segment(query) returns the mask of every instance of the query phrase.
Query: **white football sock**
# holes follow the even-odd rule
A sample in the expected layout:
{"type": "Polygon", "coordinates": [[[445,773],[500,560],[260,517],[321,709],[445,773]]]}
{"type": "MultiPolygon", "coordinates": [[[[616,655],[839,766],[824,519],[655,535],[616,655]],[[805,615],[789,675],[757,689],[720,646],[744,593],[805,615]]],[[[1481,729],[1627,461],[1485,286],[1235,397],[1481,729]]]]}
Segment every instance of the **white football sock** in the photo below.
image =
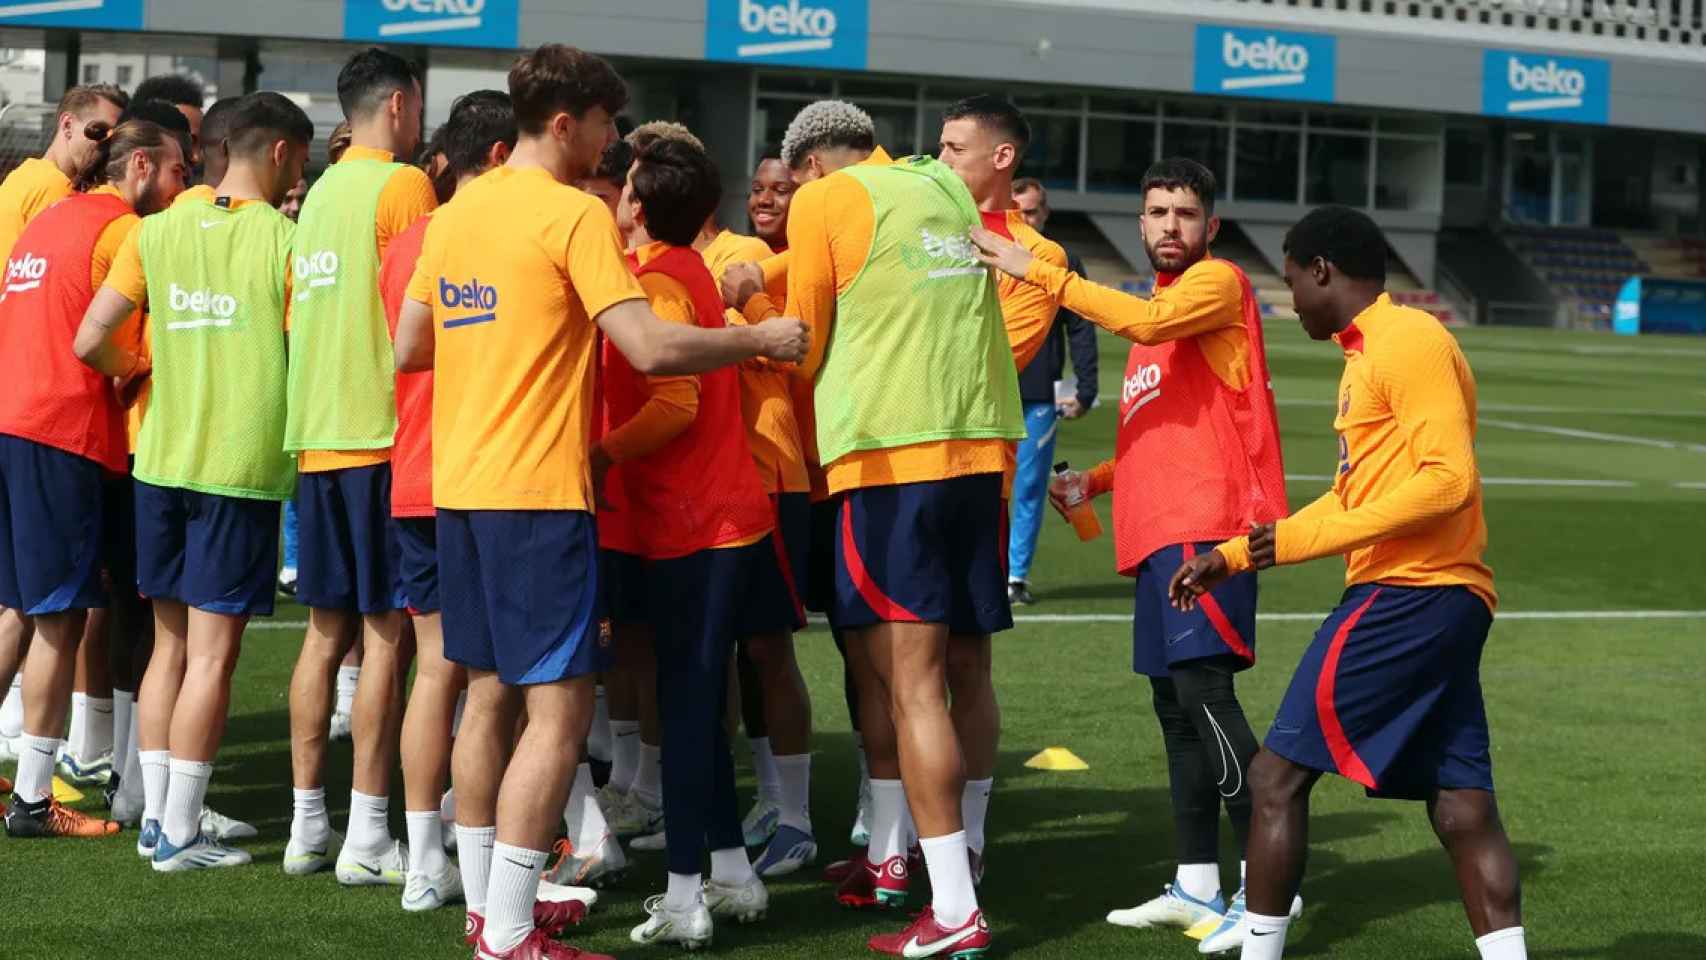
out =
{"type": "Polygon", "coordinates": [[[170,776],[170,755],[168,750],[138,751],[144,791],[144,820],[162,821],[166,808],[170,776]]]}
{"type": "Polygon", "coordinates": [[[23,722],[22,665],[21,662],[2,703],[0,701],[0,738],[13,739],[21,736],[23,722]]]}
{"type": "Polygon", "coordinates": [[[752,880],[754,873],[745,848],[738,847],[721,850],[713,850],[710,854],[712,879],[721,884],[732,886],[744,885],[752,880]]]}
{"type": "Polygon", "coordinates": [[[672,911],[685,911],[697,906],[701,899],[702,874],[681,874],[670,872],[663,906],[672,911]]]}
{"type": "Polygon", "coordinates": [[[141,799],[145,802],[145,778],[142,769],[138,741],[140,724],[133,710],[128,727],[125,750],[121,770],[119,766],[119,761],[115,759],[115,769],[119,769],[120,781],[120,793],[130,799],[141,799]]]}
{"type": "Polygon", "coordinates": [[[173,846],[184,847],[194,840],[200,832],[199,820],[213,766],[211,762],[184,760],[173,758],[169,761],[169,783],[162,827],[165,837],[173,846]]]}
{"type": "Polygon", "coordinates": [[[122,779],[127,758],[120,752],[129,745],[134,703],[134,692],[115,690],[112,699],[112,712],[110,728],[111,746],[114,752],[113,769],[122,779]]]}
{"type": "Polygon", "coordinates": [[[494,842],[486,900],[486,922],[482,939],[491,952],[502,953],[512,949],[534,930],[533,907],[537,897],[539,881],[547,859],[548,853],[494,842]]]}
{"type": "Polygon", "coordinates": [[[1221,891],[1219,863],[1182,864],[1177,865],[1175,884],[1178,890],[1194,899],[1205,902],[1212,901],[1221,891]]]}
{"type": "Polygon", "coordinates": [[[910,841],[906,834],[906,797],[901,780],[871,779],[871,810],[868,824],[871,834],[867,855],[871,864],[879,866],[893,857],[906,855],[910,841]]]}
{"type": "Polygon", "coordinates": [[[780,813],[780,824],[793,827],[807,834],[813,833],[809,805],[811,754],[804,754],[773,757],[773,764],[778,774],[780,794],[778,806],[780,813]]]}
{"type": "Polygon", "coordinates": [[[445,791],[441,797],[439,808],[441,818],[445,825],[445,829],[453,829],[456,821],[455,811],[456,807],[456,800],[453,786],[445,791]]]}
{"type": "Polygon", "coordinates": [[[641,742],[639,748],[639,759],[638,768],[629,793],[652,809],[661,807],[661,747],[641,742]]]}
{"type": "Polygon", "coordinates": [[[1286,935],[1290,921],[1289,916],[1274,917],[1246,912],[1245,917],[1248,927],[1241,954],[1242,960],[1282,960],[1286,935]]]}
{"type": "Polygon", "coordinates": [[[456,824],[458,864],[463,883],[467,913],[484,916],[495,841],[496,826],[478,827],[467,827],[456,824]]]}
{"type": "Polygon", "coordinates": [[[388,797],[367,795],[352,789],[351,794],[348,827],[346,833],[346,845],[357,851],[369,853],[380,853],[390,846],[392,841],[388,825],[388,797]]]}
{"type": "Polygon", "coordinates": [[[966,781],[962,794],[962,818],[969,848],[981,854],[985,847],[985,832],[987,815],[993,786],[993,777],[983,779],[966,781]]]}
{"type": "Polygon", "coordinates": [[[1494,931],[1477,939],[1476,944],[1481,960],[1527,960],[1524,929],[1520,926],[1494,931]]]}
{"type": "MultiPolygon", "coordinates": [[[[564,813],[566,833],[577,855],[589,855],[597,851],[609,834],[608,824],[597,799],[590,764],[584,762],[578,765],[564,813]]],[[[615,844],[615,849],[619,852],[621,847],[615,844]]]]}
{"type": "Polygon", "coordinates": [[[969,865],[965,831],[960,831],[943,837],[924,838],[920,840],[929,876],[933,896],[932,907],[938,923],[943,927],[951,930],[963,926],[978,908],[969,865]]]}
{"type": "Polygon", "coordinates": [[[19,754],[14,782],[14,793],[22,802],[33,803],[50,798],[52,794],[52,778],[60,742],[57,737],[41,737],[25,733],[16,738],[19,754]]]}
{"type": "Polygon", "coordinates": [[[589,756],[602,762],[608,762],[611,757],[611,722],[609,716],[605,687],[601,684],[595,687],[595,702],[594,715],[588,737],[587,752],[589,756]]]}
{"type": "Polygon", "coordinates": [[[448,862],[443,847],[443,821],[437,808],[426,811],[405,811],[405,820],[408,842],[408,873],[436,876],[442,874],[448,862]]]}
{"type": "Polygon", "coordinates": [[[293,789],[293,814],[289,837],[313,849],[319,848],[327,843],[331,832],[329,817],[325,801],[325,791],[322,787],[310,789],[293,789]]]}
{"type": "Polygon", "coordinates": [[[351,714],[353,707],[353,702],[359,682],[360,666],[346,666],[338,667],[336,682],[336,697],[334,713],[351,714]]]}
{"type": "Polygon", "coordinates": [[[634,720],[611,720],[610,725],[612,737],[611,755],[612,759],[612,769],[608,783],[615,791],[626,794],[631,790],[638,769],[640,742],[639,732],[640,724],[634,720]]]}
{"type": "Polygon", "coordinates": [[[782,790],[779,773],[768,737],[759,737],[748,740],[758,787],[758,797],[772,807],[780,807],[782,790]]]}
{"type": "Polygon", "coordinates": [[[85,703],[86,711],[81,742],[73,744],[73,753],[79,760],[91,762],[114,751],[114,702],[112,698],[87,697],[85,703]]]}
{"type": "Polygon", "coordinates": [[[65,737],[65,750],[80,761],[86,759],[76,751],[82,746],[88,717],[88,695],[81,691],[73,691],[70,704],[68,726],[65,737]]]}

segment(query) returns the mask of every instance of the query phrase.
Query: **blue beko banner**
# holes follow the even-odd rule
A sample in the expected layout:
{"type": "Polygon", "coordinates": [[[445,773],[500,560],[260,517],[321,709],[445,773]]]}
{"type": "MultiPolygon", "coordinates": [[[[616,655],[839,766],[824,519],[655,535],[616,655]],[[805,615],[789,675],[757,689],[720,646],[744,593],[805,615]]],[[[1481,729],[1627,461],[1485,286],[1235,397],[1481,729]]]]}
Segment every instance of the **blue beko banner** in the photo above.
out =
{"type": "Polygon", "coordinates": [[[860,69],[866,68],[869,21],[869,0],[707,0],[705,56],[709,60],[802,66],[860,69]]]}
{"type": "Polygon", "coordinates": [[[518,38],[519,0],[345,0],[344,35],[347,39],[392,43],[411,43],[505,49],[517,47],[518,38]]]}
{"type": "Polygon", "coordinates": [[[1335,96],[1336,40],[1332,35],[1269,30],[1260,28],[1198,24],[1195,35],[1194,90],[1198,93],[1333,103],[1335,96]]]}
{"type": "Polygon", "coordinates": [[[1509,116],[1594,124],[1608,124],[1611,77],[1611,64],[1603,59],[1556,56],[1551,54],[1489,49],[1484,51],[1483,113],[1495,116],[1509,116]]]}
{"type": "Polygon", "coordinates": [[[0,27],[24,25],[58,27],[80,27],[128,30],[140,30],[143,26],[143,0],[32,0],[25,2],[18,0],[0,0],[0,27]]]}

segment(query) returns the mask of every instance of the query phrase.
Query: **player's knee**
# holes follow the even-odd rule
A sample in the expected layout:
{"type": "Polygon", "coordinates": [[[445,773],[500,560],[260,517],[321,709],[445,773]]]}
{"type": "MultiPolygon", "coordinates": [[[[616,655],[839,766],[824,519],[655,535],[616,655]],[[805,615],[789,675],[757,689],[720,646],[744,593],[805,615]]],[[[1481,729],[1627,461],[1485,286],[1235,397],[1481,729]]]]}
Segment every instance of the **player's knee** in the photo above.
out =
{"type": "Polygon", "coordinates": [[[1456,791],[1441,790],[1433,806],[1431,820],[1438,839],[1448,847],[1461,840],[1482,835],[1497,824],[1497,816],[1492,795],[1483,791],[1469,790],[1456,791]]]}
{"type": "Polygon", "coordinates": [[[1258,806],[1281,807],[1288,805],[1300,797],[1307,789],[1309,782],[1308,771],[1275,754],[1263,749],[1252,759],[1247,775],[1248,784],[1253,803],[1258,806]]]}

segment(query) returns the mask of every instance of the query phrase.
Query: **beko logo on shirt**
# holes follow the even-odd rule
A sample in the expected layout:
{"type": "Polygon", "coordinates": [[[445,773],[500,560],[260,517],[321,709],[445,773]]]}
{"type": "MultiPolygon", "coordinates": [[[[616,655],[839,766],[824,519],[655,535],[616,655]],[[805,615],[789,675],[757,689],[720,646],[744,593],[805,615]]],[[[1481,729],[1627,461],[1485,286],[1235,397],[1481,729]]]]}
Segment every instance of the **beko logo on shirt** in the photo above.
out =
{"type": "Polygon", "coordinates": [[[1547,54],[1526,54],[1514,51],[1489,50],[1484,53],[1483,109],[1487,114],[1538,117],[1594,123],[1608,123],[1610,64],[1604,60],[1555,56],[1547,54]]]}
{"type": "Polygon", "coordinates": [[[862,68],[865,64],[868,0],[707,0],[706,58],[862,68]]]}
{"type": "Polygon", "coordinates": [[[185,290],[174,283],[169,284],[168,305],[173,314],[179,315],[190,314],[187,318],[167,321],[167,330],[180,330],[230,326],[237,312],[239,304],[235,297],[210,290],[185,290]]]}
{"type": "Polygon", "coordinates": [[[5,296],[15,292],[23,292],[36,289],[40,286],[49,265],[45,258],[26,253],[21,258],[8,260],[5,287],[0,293],[0,302],[5,296]]]}
{"type": "Polygon", "coordinates": [[[442,307],[447,311],[481,311],[454,317],[447,316],[442,324],[445,330],[495,321],[499,299],[498,293],[494,287],[481,284],[477,278],[471,278],[469,282],[461,284],[454,283],[443,277],[439,277],[439,297],[442,307]]]}
{"type": "Polygon", "coordinates": [[[292,264],[297,291],[294,298],[298,301],[306,300],[313,289],[337,285],[337,274],[340,262],[336,253],[331,250],[322,250],[304,255],[295,256],[292,264]]]}
{"type": "MultiPolygon", "coordinates": [[[[938,235],[926,228],[920,228],[921,247],[925,258],[924,262],[914,265],[928,268],[927,277],[933,279],[958,276],[987,274],[987,269],[976,260],[975,247],[971,240],[969,231],[961,234],[938,235]],[[931,266],[930,261],[949,261],[953,266],[931,266]]],[[[904,246],[901,255],[907,255],[904,246]]]]}
{"type": "Polygon", "coordinates": [[[1194,90],[1206,93],[1236,92],[1248,96],[1329,102],[1333,100],[1336,40],[1327,35],[1205,25],[1197,26],[1194,90]]]}
{"type": "Polygon", "coordinates": [[[1133,417],[1137,411],[1157,398],[1161,391],[1162,372],[1159,364],[1145,364],[1130,372],[1124,379],[1122,390],[1122,404],[1124,411],[1122,418],[1122,425],[1133,417]]]}

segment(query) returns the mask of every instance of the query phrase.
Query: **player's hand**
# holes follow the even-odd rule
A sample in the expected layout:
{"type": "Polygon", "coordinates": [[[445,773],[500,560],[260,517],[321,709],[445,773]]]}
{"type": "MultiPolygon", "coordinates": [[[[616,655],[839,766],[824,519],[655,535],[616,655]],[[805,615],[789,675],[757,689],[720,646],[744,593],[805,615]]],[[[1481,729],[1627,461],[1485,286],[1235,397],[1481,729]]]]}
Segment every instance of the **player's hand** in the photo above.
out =
{"type": "Polygon", "coordinates": [[[758,355],[773,360],[788,363],[797,363],[804,360],[810,347],[810,330],[800,319],[788,317],[774,317],[749,328],[759,339],[758,355]]]}
{"type": "Polygon", "coordinates": [[[1024,279],[1033,259],[1032,254],[1020,244],[1002,237],[982,227],[973,227],[970,236],[977,249],[973,252],[979,261],[1017,278],[1024,279]]]}
{"type": "Polygon", "coordinates": [[[113,378],[113,385],[115,394],[121,407],[127,410],[134,405],[141,391],[148,382],[151,375],[151,369],[144,368],[140,372],[127,377],[113,378]]]}
{"type": "Polygon", "coordinates": [[[593,445],[589,459],[589,464],[594,491],[596,509],[600,511],[614,511],[614,506],[608,499],[606,490],[608,475],[613,463],[609,455],[601,445],[593,445]]]}
{"type": "Polygon", "coordinates": [[[736,310],[744,310],[749,299],[764,289],[763,271],[759,264],[750,262],[736,262],[725,267],[720,286],[725,305],[736,310]]]}
{"type": "Polygon", "coordinates": [[[1178,610],[1189,611],[1195,608],[1198,597],[1212,589],[1230,575],[1225,559],[1218,550],[1210,550],[1188,559],[1171,578],[1168,591],[1171,603],[1178,610]]]}
{"type": "Polygon", "coordinates": [[[1063,401],[1057,405],[1057,413],[1062,419],[1072,420],[1083,416],[1086,411],[1083,405],[1074,397],[1063,401]]]}
{"type": "Polygon", "coordinates": [[[1275,565],[1277,556],[1276,524],[1272,523],[1260,523],[1252,522],[1249,533],[1249,545],[1251,561],[1255,569],[1266,569],[1275,565]]]}
{"type": "Polygon", "coordinates": [[[1048,498],[1051,505],[1063,518],[1068,518],[1066,501],[1080,498],[1088,499],[1087,478],[1081,471],[1069,470],[1051,476],[1048,488],[1048,498]]]}

